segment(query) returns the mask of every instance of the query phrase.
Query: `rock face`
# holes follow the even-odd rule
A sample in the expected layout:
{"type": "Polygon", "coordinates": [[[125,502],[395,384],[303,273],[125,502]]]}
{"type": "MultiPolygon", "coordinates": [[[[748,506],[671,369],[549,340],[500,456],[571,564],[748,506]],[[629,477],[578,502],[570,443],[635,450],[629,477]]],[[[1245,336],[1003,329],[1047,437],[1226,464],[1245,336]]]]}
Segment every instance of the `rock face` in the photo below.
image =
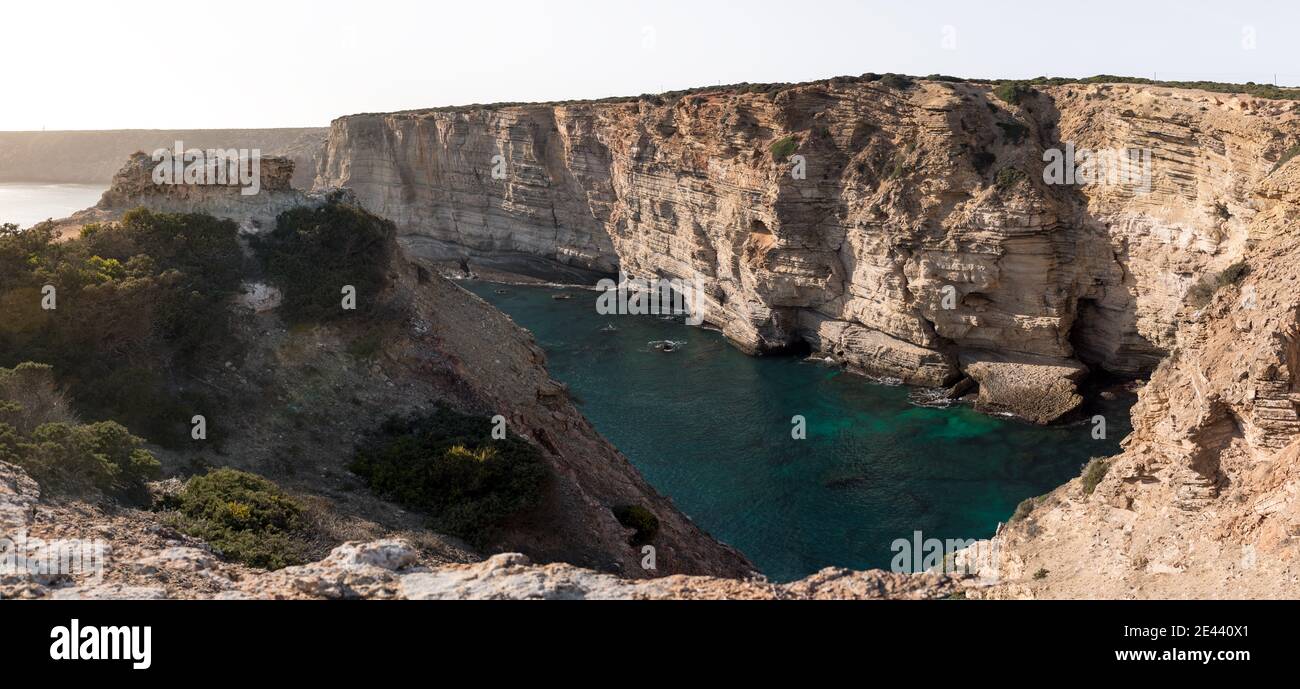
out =
{"type": "Polygon", "coordinates": [[[114,219],[132,208],[143,207],[162,212],[202,212],[241,223],[242,229],[248,232],[257,232],[274,227],[275,219],[285,211],[298,206],[315,206],[323,203],[328,195],[343,193],[336,190],[310,194],[295,189],[292,185],[296,163],[288,158],[269,156],[259,159],[258,194],[245,194],[237,184],[215,185],[157,184],[152,173],[158,164],[149,155],[137,153],[128,157],[127,161],[113,177],[112,184],[95,207],[78,213],[65,220],[55,221],[58,226],[78,227],[86,223],[114,219]]]}
{"type": "Polygon", "coordinates": [[[1300,293],[1294,288],[1300,278],[1300,165],[1291,161],[1253,186],[1237,211],[1247,248],[1237,280],[1223,280],[1205,304],[1188,304],[1176,313],[1171,354],[1158,367],[1133,410],[1134,431],[1124,442],[1124,453],[1107,461],[1105,475],[1091,493],[1077,480],[1053,492],[1003,533],[1004,572],[1027,583],[1003,591],[1004,595],[1066,597],[1296,597],[1300,572],[1300,414],[1300,293]],[[1042,567],[1054,573],[1032,583],[1024,574],[1042,567]]]}
{"type": "Polygon", "coordinates": [[[614,102],[467,108],[344,117],[333,122],[317,184],[350,187],[368,209],[395,220],[403,231],[472,256],[524,253],[581,268],[700,281],[706,293],[706,317],[740,347],[754,353],[782,350],[801,341],[861,372],[927,386],[948,385],[967,373],[981,384],[983,405],[1044,422],[1077,407],[1080,364],[1130,377],[1148,373],[1175,344],[1176,316],[1194,279],[1225,267],[1242,256],[1255,191],[1297,134],[1296,104],[1146,86],[1084,85],[1049,87],[1013,106],[994,97],[986,85],[921,81],[902,89],[877,81],[848,79],[793,86],[762,93],[720,89],[667,100],[651,97],[614,102]],[[1045,149],[1151,148],[1151,184],[1048,185],[1043,178],[1045,149]],[[1050,392],[1024,403],[1018,381],[1041,380],[1050,392]]]}

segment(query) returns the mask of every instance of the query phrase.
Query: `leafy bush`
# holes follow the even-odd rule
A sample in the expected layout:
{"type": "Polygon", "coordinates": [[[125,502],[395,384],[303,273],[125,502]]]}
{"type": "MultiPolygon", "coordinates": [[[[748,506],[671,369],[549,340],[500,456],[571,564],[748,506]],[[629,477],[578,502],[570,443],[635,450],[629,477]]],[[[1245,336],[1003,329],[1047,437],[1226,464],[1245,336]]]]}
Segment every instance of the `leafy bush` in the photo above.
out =
{"type": "Polygon", "coordinates": [[[996,126],[1002,129],[1004,136],[1008,142],[1014,145],[1019,145],[1024,142],[1029,132],[1029,128],[1017,122],[997,122],[996,126]]]}
{"type": "Polygon", "coordinates": [[[0,230],[0,329],[0,366],[35,360],[54,365],[78,412],[86,417],[116,420],[167,446],[188,439],[187,415],[174,412],[187,407],[181,388],[185,380],[218,361],[236,360],[243,354],[236,338],[232,337],[234,313],[225,306],[228,299],[239,291],[244,260],[235,223],[204,215],[156,213],[139,209],[127,213],[119,223],[87,225],[77,239],[58,241],[49,225],[18,232],[10,227],[0,230]],[[43,287],[55,287],[55,310],[43,309],[43,287]]]}
{"type": "Polygon", "coordinates": [[[223,468],[189,480],[182,491],[166,507],[176,508],[175,526],[185,533],[208,542],[225,558],[259,568],[278,569],[303,562],[305,558],[305,525],[302,506],[271,481],[256,475],[228,468],[223,468]]]}
{"type": "Polygon", "coordinates": [[[1033,576],[1034,580],[1042,580],[1046,578],[1050,574],[1050,570],[1045,568],[1041,568],[1035,572],[1033,576]]]}
{"type": "Polygon", "coordinates": [[[1027,174],[1017,168],[1008,167],[1000,170],[997,174],[995,180],[996,188],[1002,191],[1006,191],[1011,189],[1027,178],[1027,174]]]}
{"type": "Polygon", "coordinates": [[[462,414],[441,407],[431,415],[389,419],[378,432],[359,447],[350,468],[379,495],[430,516],[431,527],[482,545],[495,527],[514,514],[538,504],[547,472],[538,450],[523,439],[513,436],[498,440],[493,439],[490,419],[462,414]]]}
{"type": "Polygon", "coordinates": [[[1042,496],[1027,499],[1019,503],[1009,520],[1009,524],[1021,521],[1029,517],[1037,506],[1042,500],[1042,496]]]}
{"type": "Polygon", "coordinates": [[[612,510],[617,520],[625,527],[634,529],[635,533],[630,540],[631,544],[637,546],[645,545],[651,542],[657,534],[660,526],[658,518],[648,509],[639,505],[627,505],[616,507],[612,510]]]}
{"type": "Polygon", "coordinates": [[[1006,103],[1013,105],[1018,105],[1036,93],[1034,89],[1022,82],[1007,82],[999,85],[993,90],[993,94],[1006,103]]]}
{"type": "Polygon", "coordinates": [[[326,322],[354,314],[375,315],[378,296],[386,285],[387,254],[391,251],[396,231],[392,222],[335,199],[318,208],[298,207],[279,215],[275,230],[263,237],[256,238],[253,244],[271,280],[282,289],[284,296],[281,312],[290,323],[326,322]],[[356,289],[356,312],[342,309],[343,288],[349,285],[356,289]]]}
{"type": "Polygon", "coordinates": [[[889,88],[902,90],[914,86],[914,82],[909,76],[891,73],[888,73],[881,76],[879,82],[883,85],[889,88]]]}
{"type": "Polygon", "coordinates": [[[797,150],[797,142],[792,136],[786,136],[772,143],[770,147],[770,151],[774,161],[779,162],[787,161],[790,156],[797,150]]]}
{"type": "Polygon", "coordinates": [[[55,385],[51,367],[26,363],[12,370],[0,368],[0,459],[20,466],[49,493],[81,496],[97,493],[133,500],[143,499],[145,482],[157,476],[161,465],[143,446],[143,441],[115,422],[102,422],[86,425],[76,423],[55,385]]]}
{"type": "Polygon", "coordinates": [[[13,425],[18,432],[28,434],[45,423],[75,422],[76,418],[66,397],[56,383],[52,367],[42,364],[25,362],[12,369],[0,368],[0,403],[8,403],[0,412],[0,419],[13,425]]]}
{"type": "Polygon", "coordinates": [[[1109,468],[1109,461],[1107,458],[1097,457],[1091,459],[1084,468],[1082,475],[1082,485],[1085,496],[1093,494],[1096,488],[1104,478],[1109,468]]]}

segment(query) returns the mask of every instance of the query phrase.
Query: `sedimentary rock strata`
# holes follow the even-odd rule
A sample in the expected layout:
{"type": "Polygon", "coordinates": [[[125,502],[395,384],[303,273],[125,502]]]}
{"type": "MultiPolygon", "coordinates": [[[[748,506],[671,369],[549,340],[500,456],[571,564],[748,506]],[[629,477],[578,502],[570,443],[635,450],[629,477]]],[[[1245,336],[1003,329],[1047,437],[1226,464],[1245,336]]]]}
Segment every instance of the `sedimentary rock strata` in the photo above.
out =
{"type": "Polygon", "coordinates": [[[395,220],[407,235],[431,238],[467,255],[536,254],[570,266],[700,281],[706,293],[706,318],[747,352],[777,351],[802,341],[862,372],[931,387],[956,382],[975,352],[1007,355],[1006,365],[981,368],[982,403],[1044,422],[1073,410],[1079,365],[1129,376],[1147,374],[1172,346],[1184,295],[1199,276],[1220,270],[1243,255],[1255,191],[1298,133],[1295,103],[1142,86],[1082,85],[1048,87],[1014,106],[995,98],[987,85],[921,81],[906,89],[866,80],[833,80],[763,92],[720,89],[669,99],[648,97],[617,102],[470,108],[344,117],[334,121],[317,183],[351,187],[365,207],[395,220]],[[1150,184],[1046,185],[1043,151],[1070,145],[1083,149],[1153,148],[1150,184]],[[1022,405],[1015,380],[1054,374],[1052,401],[1022,405]]]}

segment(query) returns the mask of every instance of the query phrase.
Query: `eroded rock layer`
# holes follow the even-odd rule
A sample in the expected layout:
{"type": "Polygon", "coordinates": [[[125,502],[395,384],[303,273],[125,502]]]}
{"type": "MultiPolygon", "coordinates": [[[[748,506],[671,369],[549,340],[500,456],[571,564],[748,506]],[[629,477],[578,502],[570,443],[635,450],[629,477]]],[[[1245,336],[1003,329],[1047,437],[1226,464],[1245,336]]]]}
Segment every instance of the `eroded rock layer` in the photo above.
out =
{"type": "Polygon", "coordinates": [[[861,372],[920,385],[946,386],[969,374],[979,383],[984,407],[1047,422],[1079,405],[1075,383],[1091,368],[1132,376],[1147,374],[1174,345],[1178,313],[1197,278],[1221,270],[1242,256],[1258,189],[1299,132],[1294,103],[1144,86],[1078,85],[1045,88],[1012,106],[993,95],[987,85],[920,81],[906,89],[866,80],[835,80],[763,92],[707,91],[670,100],[652,97],[615,102],[468,108],[351,116],[334,121],[317,184],[350,187],[368,209],[395,220],[403,231],[474,255],[527,254],[582,268],[701,282],[707,319],[747,352],[775,351],[803,342],[861,372]],[[1044,183],[1044,150],[1150,149],[1150,179],[1078,186],[1044,183]],[[1043,384],[1051,391],[1026,401],[1022,390],[1043,384]]]}

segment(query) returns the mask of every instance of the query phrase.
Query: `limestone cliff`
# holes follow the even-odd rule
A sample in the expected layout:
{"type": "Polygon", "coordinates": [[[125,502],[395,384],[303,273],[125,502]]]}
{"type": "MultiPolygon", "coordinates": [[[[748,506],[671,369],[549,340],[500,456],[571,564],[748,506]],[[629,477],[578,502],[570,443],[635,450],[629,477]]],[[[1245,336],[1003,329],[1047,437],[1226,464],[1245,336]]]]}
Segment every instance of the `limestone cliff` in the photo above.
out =
{"type": "Polygon", "coordinates": [[[672,99],[649,97],[612,102],[465,108],[342,117],[333,123],[317,184],[348,186],[368,209],[395,220],[403,232],[471,255],[530,254],[589,269],[704,281],[707,319],[748,352],[777,351],[802,341],[864,373],[926,386],[949,385],[968,374],[979,383],[981,408],[1049,422],[1081,403],[1074,386],[1090,367],[1128,376],[1147,374],[1174,345],[1177,315],[1195,279],[1228,266],[1242,255],[1255,192],[1300,131],[1293,103],[1145,86],[1081,85],[1046,87],[1013,105],[993,96],[989,85],[924,81],[905,87],[864,79],[840,79],[756,92],[723,88],[672,99]],[[1043,151],[1067,145],[1093,149],[1150,148],[1154,153],[1149,194],[1125,185],[1064,186],[1043,183],[1043,151]]]}
{"type": "Polygon", "coordinates": [[[1185,306],[1176,313],[1170,355],[1158,367],[1133,410],[1134,432],[1124,441],[1124,453],[1107,461],[1105,475],[1091,492],[1079,479],[1046,496],[1001,535],[1006,555],[1002,574],[1021,583],[998,592],[1002,595],[1070,597],[1296,597],[1300,580],[1300,421],[1300,296],[1295,287],[1300,278],[1300,166],[1292,161],[1248,188],[1236,209],[1247,251],[1237,281],[1223,281],[1207,304],[1185,306]],[[1042,568],[1052,573],[1037,581],[1026,576],[1042,568]]]}

